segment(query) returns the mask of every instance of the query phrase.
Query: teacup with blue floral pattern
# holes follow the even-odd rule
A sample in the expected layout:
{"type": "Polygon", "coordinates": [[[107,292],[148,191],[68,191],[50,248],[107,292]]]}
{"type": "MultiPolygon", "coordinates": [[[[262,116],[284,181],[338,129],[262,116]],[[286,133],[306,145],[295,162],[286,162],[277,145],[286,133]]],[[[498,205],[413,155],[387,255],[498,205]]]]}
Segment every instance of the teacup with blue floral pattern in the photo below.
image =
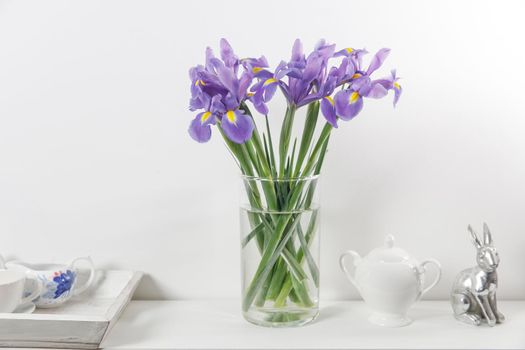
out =
{"type": "Polygon", "coordinates": [[[11,261],[6,263],[7,269],[15,269],[33,273],[42,282],[43,286],[42,291],[38,297],[33,301],[37,307],[44,308],[49,308],[58,306],[69,300],[72,296],[81,294],[89,288],[93,282],[95,273],[94,267],[91,258],[87,257],[74,259],[70,264],[31,264],[18,261],[11,261]],[[80,285],[77,282],[78,273],[77,264],[82,261],[88,262],[89,270],[89,276],[86,282],[80,285]]]}

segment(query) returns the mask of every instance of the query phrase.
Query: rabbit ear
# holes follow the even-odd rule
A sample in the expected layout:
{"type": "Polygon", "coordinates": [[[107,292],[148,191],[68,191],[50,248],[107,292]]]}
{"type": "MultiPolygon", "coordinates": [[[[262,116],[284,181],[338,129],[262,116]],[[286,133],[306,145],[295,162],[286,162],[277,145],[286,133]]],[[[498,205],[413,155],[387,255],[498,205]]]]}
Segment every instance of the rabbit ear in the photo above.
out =
{"type": "Polygon", "coordinates": [[[478,237],[476,233],[472,228],[470,224],[468,227],[468,231],[470,232],[472,244],[473,243],[478,249],[482,247],[482,244],[478,237]]]}
{"type": "Polygon", "coordinates": [[[484,236],[484,244],[487,245],[491,245],[493,242],[492,237],[488,226],[485,222],[483,226],[484,236]]]}

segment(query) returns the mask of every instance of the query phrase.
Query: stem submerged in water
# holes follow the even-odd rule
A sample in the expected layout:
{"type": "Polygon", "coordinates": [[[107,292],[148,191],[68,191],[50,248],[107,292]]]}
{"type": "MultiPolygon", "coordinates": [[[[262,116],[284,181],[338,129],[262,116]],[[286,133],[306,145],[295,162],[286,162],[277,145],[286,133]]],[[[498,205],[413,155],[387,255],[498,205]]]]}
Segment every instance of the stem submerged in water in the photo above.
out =
{"type": "MultiPolygon", "coordinates": [[[[290,149],[296,106],[292,104],[288,106],[280,134],[278,151],[279,165],[276,161],[268,118],[266,118],[266,134],[261,138],[256,127],[251,139],[243,144],[236,144],[227,139],[219,126],[229,150],[236,160],[243,174],[250,177],[243,179],[250,206],[248,221],[251,228],[242,241],[242,249],[246,249],[250,242],[256,242],[260,256],[257,267],[243,294],[243,311],[248,311],[252,306],[263,307],[270,302],[274,308],[286,308],[289,302],[301,307],[310,307],[314,304],[308,286],[317,288],[319,284],[319,269],[310,248],[316,232],[318,219],[317,212],[312,210],[312,200],[315,189],[315,179],[310,176],[319,174],[332,128],[328,122],[321,131],[317,140],[313,138],[319,111],[319,102],[315,101],[308,106],[303,133],[299,143],[295,140],[292,150],[290,149]],[[304,223],[307,229],[304,233],[300,222],[306,219],[311,221],[304,223]],[[307,211],[312,216],[304,216],[307,211]]],[[[241,108],[251,117],[250,109],[244,104],[241,108]]],[[[284,321],[290,318],[282,316],[284,321]]]]}

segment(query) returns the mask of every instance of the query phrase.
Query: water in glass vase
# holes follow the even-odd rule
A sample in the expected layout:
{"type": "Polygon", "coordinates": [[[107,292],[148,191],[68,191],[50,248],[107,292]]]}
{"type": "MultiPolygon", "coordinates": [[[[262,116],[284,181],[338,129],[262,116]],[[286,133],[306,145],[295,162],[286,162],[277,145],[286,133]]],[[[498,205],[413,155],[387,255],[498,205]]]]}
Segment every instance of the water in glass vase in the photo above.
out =
{"type": "Polygon", "coordinates": [[[248,321],[262,326],[277,327],[299,326],[311,322],[318,314],[319,278],[319,208],[317,198],[317,177],[288,180],[268,180],[245,177],[243,191],[247,196],[240,209],[241,223],[241,242],[243,315],[248,321]],[[275,195],[275,203],[268,203],[269,197],[275,195]]]}

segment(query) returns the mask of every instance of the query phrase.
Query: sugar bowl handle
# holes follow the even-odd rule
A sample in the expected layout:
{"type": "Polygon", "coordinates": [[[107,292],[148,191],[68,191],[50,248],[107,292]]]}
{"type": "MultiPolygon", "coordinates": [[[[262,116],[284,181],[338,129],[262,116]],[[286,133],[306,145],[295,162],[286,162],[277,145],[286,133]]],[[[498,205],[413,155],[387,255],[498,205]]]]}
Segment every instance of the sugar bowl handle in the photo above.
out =
{"type": "Polygon", "coordinates": [[[357,264],[361,259],[360,255],[356,252],[351,250],[349,250],[344,253],[341,256],[339,260],[340,266],[342,270],[351,283],[358,289],[360,288],[357,285],[354,277],[355,273],[355,268],[357,264]],[[345,259],[350,256],[351,258],[352,256],[352,263],[353,267],[351,271],[348,270],[345,263],[345,259]]]}
{"type": "Polygon", "coordinates": [[[422,272],[422,274],[426,274],[426,265],[431,264],[435,265],[437,269],[437,274],[433,282],[428,286],[423,289],[420,295],[420,297],[424,295],[426,293],[431,289],[440,281],[442,272],[441,267],[441,265],[437,260],[433,259],[429,259],[424,261],[420,264],[420,269],[422,272]]]}

